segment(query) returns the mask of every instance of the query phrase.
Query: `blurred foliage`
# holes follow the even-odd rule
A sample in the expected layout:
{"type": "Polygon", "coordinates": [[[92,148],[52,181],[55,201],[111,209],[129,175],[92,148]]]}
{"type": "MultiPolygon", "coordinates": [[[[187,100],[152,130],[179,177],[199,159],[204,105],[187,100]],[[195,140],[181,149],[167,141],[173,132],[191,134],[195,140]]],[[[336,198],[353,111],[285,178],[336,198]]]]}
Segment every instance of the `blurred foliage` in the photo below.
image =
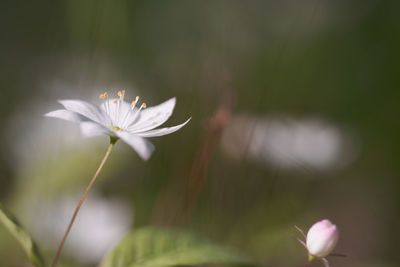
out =
{"type": "MultiPolygon", "coordinates": [[[[35,219],[35,209],[42,203],[53,203],[58,196],[84,188],[94,171],[106,147],[107,139],[81,140],[77,135],[72,146],[67,138],[73,126],[51,121],[47,125],[41,115],[57,106],[56,99],[73,98],[90,99],[110,88],[124,88],[131,97],[140,94],[150,106],[176,95],[178,100],[176,109],[168,124],[173,125],[192,115],[191,123],[175,135],[153,140],[157,149],[151,161],[144,163],[123,143],[118,144],[95,187],[105,196],[119,196],[132,206],[135,216],[134,228],[146,225],[172,226],[191,229],[255,258],[263,266],[302,266],[305,261],[305,252],[295,239],[295,224],[305,229],[317,220],[328,218],[338,225],[341,235],[337,250],[350,257],[329,259],[332,266],[395,266],[400,260],[397,245],[400,240],[400,230],[397,226],[400,211],[400,132],[399,113],[400,81],[398,68],[400,39],[399,2],[379,0],[238,1],[183,1],[74,0],[70,1],[8,1],[1,4],[2,31],[0,76],[3,88],[0,92],[0,120],[3,126],[0,148],[0,200],[13,210],[27,228],[35,219]],[[219,148],[217,137],[203,176],[195,178],[202,181],[199,191],[187,191],[188,178],[209,135],[213,114],[224,102],[227,94],[236,100],[231,110],[232,115],[246,113],[258,116],[288,114],[294,117],[317,116],[350,130],[361,144],[360,155],[353,164],[342,170],[322,173],[304,169],[287,171],[271,166],[261,166],[244,159],[238,162],[230,160],[219,148]],[[185,204],[193,194],[197,193],[189,210],[185,204]]],[[[0,256],[2,266],[15,266],[23,262],[20,251],[7,232],[0,228],[0,256]]],[[[73,266],[93,266],[65,256],[63,260],[73,266]]],[[[56,248],[48,247],[45,253],[51,258],[56,248]]]]}
{"type": "Polygon", "coordinates": [[[0,221],[5,228],[11,233],[20,244],[28,257],[30,262],[32,263],[37,267],[44,267],[45,263],[41,255],[37,246],[29,234],[25,231],[14,217],[0,204],[0,221]]]}
{"type": "Polygon", "coordinates": [[[213,244],[209,241],[204,239],[199,236],[192,233],[153,228],[145,228],[136,230],[131,233],[115,248],[107,256],[101,264],[105,267],[145,266],[156,267],[181,266],[191,266],[209,264],[225,264],[245,266],[255,266],[248,258],[237,254],[237,252],[226,249],[213,244]]]}

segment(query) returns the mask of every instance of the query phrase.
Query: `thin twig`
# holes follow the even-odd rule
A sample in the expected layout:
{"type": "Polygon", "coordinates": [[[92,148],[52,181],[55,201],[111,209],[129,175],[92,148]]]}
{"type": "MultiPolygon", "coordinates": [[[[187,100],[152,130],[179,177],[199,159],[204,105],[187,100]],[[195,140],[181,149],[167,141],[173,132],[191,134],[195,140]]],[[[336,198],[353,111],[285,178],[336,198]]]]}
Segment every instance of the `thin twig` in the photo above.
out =
{"type": "Polygon", "coordinates": [[[297,241],[301,244],[307,249],[307,247],[304,241],[303,241],[296,237],[297,241]]]}
{"type": "Polygon", "coordinates": [[[305,239],[307,239],[307,238],[303,230],[297,226],[295,225],[294,227],[300,232],[305,239]]]}
{"type": "Polygon", "coordinates": [[[78,213],[80,209],[90,190],[97,179],[111,152],[116,140],[115,139],[111,139],[111,141],[106,153],[102,161],[93,177],[81,198],[77,206],[71,219],[67,229],[59,246],[56,255],[52,264],[52,267],[54,267],[57,265],[62,249],[70,231],[78,213]]]}
{"type": "Polygon", "coordinates": [[[325,267],[330,267],[328,260],[325,258],[323,258],[321,259],[325,267]]]}

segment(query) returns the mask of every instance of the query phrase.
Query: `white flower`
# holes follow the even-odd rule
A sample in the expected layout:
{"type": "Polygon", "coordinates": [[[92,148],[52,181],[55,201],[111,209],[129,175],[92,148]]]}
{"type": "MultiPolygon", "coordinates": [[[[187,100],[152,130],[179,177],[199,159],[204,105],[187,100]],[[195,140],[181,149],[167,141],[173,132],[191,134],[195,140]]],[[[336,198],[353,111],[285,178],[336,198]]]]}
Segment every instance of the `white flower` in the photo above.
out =
{"type": "MultiPolygon", "coordinates": [[[[335,247],[337,243],[339,237],[339,233],[337,227],[328,220],[324,219],[315,223],[309,230],[306,236],[302,230],[299,227],[295,226],[297,230],[301,233],[306,240],[304,243],[301,239],[296,239],[307,249],[309,256],[308,262],[306,266],[315,258],[320,258],[323,262],[325,267],[329,267],[329,262],[325,257],[329,255],[335,247]]],[[[336,256],[344,256],[346,255],[336,254],[336,256]]]]}
{"type": "Polygon", "coordinates": [[[149,159],[154,149],[154,145],[145,139],[147,137],[153,137],[160,136],[172,133],[178,130],[186,124],[191,118],[179,125],[171,127],[156,129],[155,128],[166,122],[171,115],[175,106],[176,99],[172,98],[156,106],[152,107],[146,108],[146,102],[137,107],[138,97],[130,103],[124,101],[125,91],[118,91],[118,98],[110,99],[107,93],[101,94],[100,97],[104,102],[98,107],[81,100],[60,100],[59,103],[63,105],[65,109],[56,110],[48,113],[44,116],[58,118],[77,123],[79,123],[83,136],[90,137],[104,135],[109,135],[113,140],[121,139],[129,145],[138,153],[141,158],[145,160],[149,159]]]}
{"type": "Polygon", "coordinates": [[[311,255],[322,258],[330,254],[335,247],[337,243],[339,235],[336,225],[333,225],[329,220],[325,219],[314,224],[309,230],[307,234],[306,245],[308,250],[311,255]]]}

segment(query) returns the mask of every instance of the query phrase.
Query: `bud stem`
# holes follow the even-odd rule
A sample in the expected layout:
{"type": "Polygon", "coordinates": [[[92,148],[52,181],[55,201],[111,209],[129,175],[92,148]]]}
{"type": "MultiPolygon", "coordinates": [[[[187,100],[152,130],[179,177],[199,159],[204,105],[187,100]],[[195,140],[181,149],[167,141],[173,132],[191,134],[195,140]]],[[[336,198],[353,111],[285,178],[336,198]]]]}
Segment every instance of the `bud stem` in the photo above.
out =
{"type": "Polygon", "coordinates": [[[309,267],[309,266],[311,262],[315,257],[316,256],[309,255],[308,260],[305,267],[309,267]]]}
{"type": "Polygon", "coordinates": [[[110,144],[104,157],[96,172],[90,182],[84,193],[81,198],[76,208],[68,226],[68,227],[58,248],[56,255],[52,264],[52,267],[54,267],[57,265],[62,249],[71,229],[73,224],[80,209],[90,190],[97,179],[111,152],[114,145],[117,140],[116,138],[110,138],[110,144]]]}

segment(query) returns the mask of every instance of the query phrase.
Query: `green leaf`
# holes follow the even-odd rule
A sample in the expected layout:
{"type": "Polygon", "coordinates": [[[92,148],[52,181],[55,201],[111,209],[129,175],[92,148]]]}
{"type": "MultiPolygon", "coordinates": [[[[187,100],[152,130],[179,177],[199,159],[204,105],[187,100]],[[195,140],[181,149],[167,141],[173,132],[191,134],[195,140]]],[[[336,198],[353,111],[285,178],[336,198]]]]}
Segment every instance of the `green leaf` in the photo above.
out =
{"type": "Polygon", "coordinates": [[[26,253],[31,263],[37,267],[41,267],[45,266],[43,258],[39,252],[38,248],[34,242],[29,234],[23,229],[14,216],[7,211],[0,202],[0,221],[5,227],[16,239],[20,244],[26,253]]]}
{"type": "Polygon", "coordinates": [[[251,266],[253,264],[251,260],[231,250],[216,245],[207,240],[189,232],[171,230],[147,227],[131,232],[104,260],[101,266],[106,267],[156,267],[179,266],[191,266],[205,264],[230,264],[251,266]]]}

